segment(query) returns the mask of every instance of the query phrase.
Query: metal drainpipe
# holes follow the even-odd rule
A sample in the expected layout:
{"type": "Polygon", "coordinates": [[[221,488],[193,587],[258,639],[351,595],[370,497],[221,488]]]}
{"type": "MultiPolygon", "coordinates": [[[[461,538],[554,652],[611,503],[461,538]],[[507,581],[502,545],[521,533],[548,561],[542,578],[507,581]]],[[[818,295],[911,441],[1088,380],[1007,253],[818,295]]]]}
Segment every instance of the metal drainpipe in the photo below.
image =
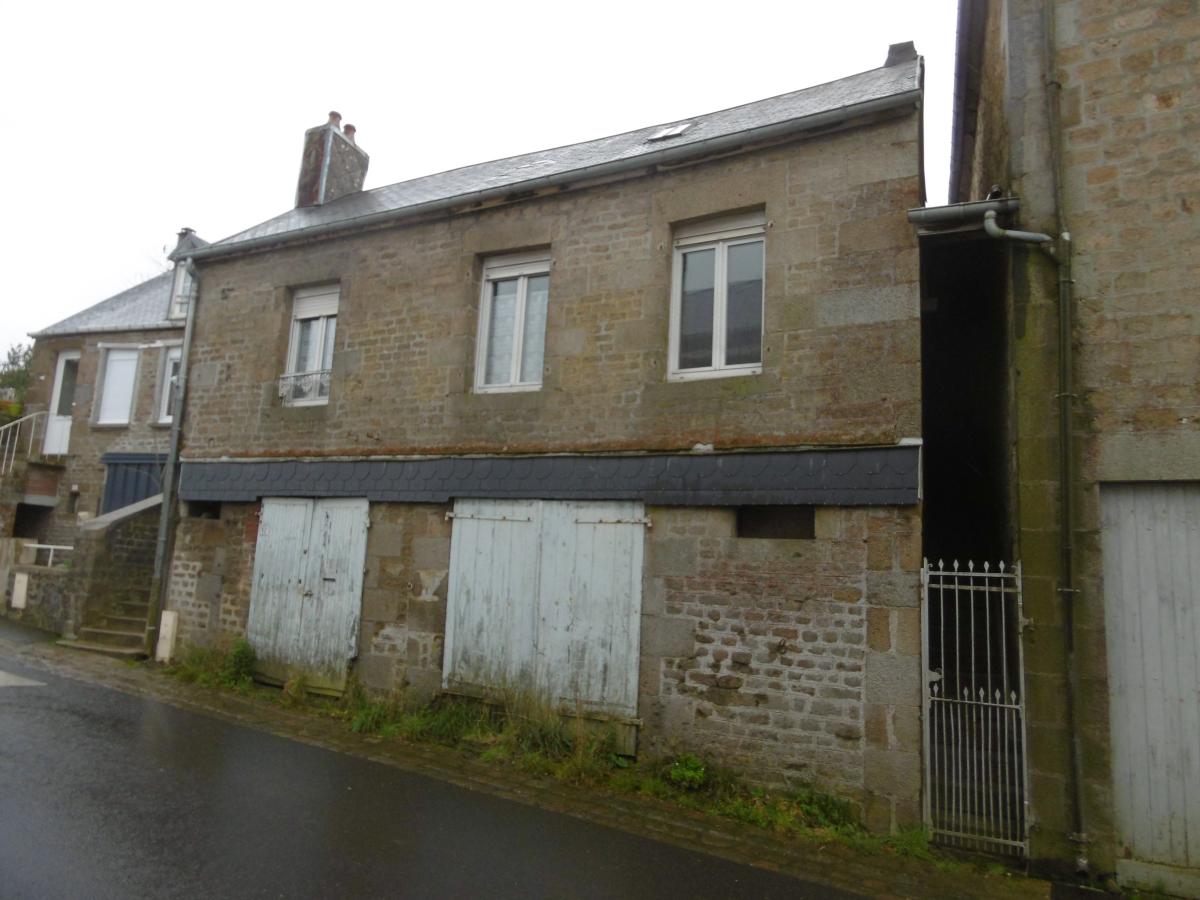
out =
{"type": "Polygon", "coordinates": [[[155,655],[167,580],[164,576],[166,557],[170,541],[177,486],[176,469],[177,469],[187,382],[188,369],[199,283],[193,260],[190,256],[184,263],[190,279],[187,311],[174,406],[172,412],[171,435],[167,461],[164,467],[163,498],[160,514],[150,595],[150,605],[146,637],[146,650],[152,660],[155,655]]]}
{"type": "MultiPolygon", "coordinates": [[[[1066,712],[1072,747],[1072,774],[1071,809],[1073,832],[1070,837],[1077,847],[1076,870],[1085,875],[1090,867],[1087,849],[1089,839],[1086,832],[1083,808],[1083,772],[1082,749],[1077,717],[1078,669],[1076,657],[1075,612],[1078,590],[1074,587],[1073,566],[1073,543],[1074,469],[1071,448],[1071,425],[1073,392],[1073,358],[1071,338],[1073,327],[1072,241],[1069,231],[1062,230],[1057,243],[1047,234],[1004,229],[996,224],[996,213],[990,210],[984,213],[984,230],[990,237],[1032,244],[1045,252],[1056,264],[1058,276],[1058,453],[1060,570],[1058,590],[1063,608],[1067,679],[1066,712]]],[[[1056,196],[1059,224],[1063,223],[1061,196],[1056,196]]]]}

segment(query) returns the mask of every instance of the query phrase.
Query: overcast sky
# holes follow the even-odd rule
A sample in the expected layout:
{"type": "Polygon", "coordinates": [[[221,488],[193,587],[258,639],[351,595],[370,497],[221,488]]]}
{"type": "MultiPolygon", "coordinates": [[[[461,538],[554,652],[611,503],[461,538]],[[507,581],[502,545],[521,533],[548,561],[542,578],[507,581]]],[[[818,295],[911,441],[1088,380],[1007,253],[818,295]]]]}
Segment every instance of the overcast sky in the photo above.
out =
{"type": "Polygon", "coordinates": [[[0,18],[6,38],[0,73],[10,123],[0,151],[6,203],[0,252],[5,288],[0,306],[0,348],[164,270],[179,227],[188,225],[209,241],[221,238],[287,210],[293,203],[303,132],[335,109],[358,128],[358,143],[371,155],[367,189],[489,159],[566,144],[737,105],[879,67],[890,43],[913,40],[926,62],[925,159],[929,204],[945,203],[956,9],[955,0],[751,3],[660,2],[550,3],[263,3],[9,3],[0,18]]]}

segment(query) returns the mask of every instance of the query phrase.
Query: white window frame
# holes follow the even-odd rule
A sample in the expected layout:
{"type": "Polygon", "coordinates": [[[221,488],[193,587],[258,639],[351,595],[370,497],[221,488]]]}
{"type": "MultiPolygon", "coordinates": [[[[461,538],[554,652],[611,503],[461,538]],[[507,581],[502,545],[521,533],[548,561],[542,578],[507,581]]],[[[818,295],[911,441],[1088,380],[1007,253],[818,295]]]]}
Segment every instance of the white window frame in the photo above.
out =
{"type": "MultiPolygon", "coordinates": [[[[325,369],[297,370],[297,356],[299,349],[301,322],[312,319],[320,320],[313,340],[323,355],[328,324],[331,319],[336,322],[340,306],[340,284],[327,284],[319,286],[296,289],[293,293],[292,313],[288,351],[284,376],[286,378],[310,372],[317,373],[325,369]]],[[[292,390],[280,391],[284,406],[307,406],[328,405],[329,395],[320,396],[318,387],[317,396],[296,398],[291,396],[292,390]]]]}
{"type": "Polygon", "coordinates": [[[141,372],[141,357],[140,346],[136,344],[100,344],[98,348],[103,352],[99,373],[93,417],[93,424],[103,426],[127,426],[131,424],[138,391],[138,384],[141,372]],[[127,408],[123,419],[102,419],[105,393],[108,388],[109,362],[113,352],[134,353],[134,366],[127,408]]]}
{"type": "MultiPolygon", "coordinates": [[[[530,277],[550,274],[552,259],[547,251],[492,257],[484,261],[478,326],[475,374],[475,391],[479,393],[508,393],[540,390],[542,386],[542,371],[538,372],[537,381],[521,382],[520,375],[524,354],[525,319],[528,281],[530,277]],[[514,319],[510,377],[507,382],[486,384],[486,374],[493,282],[518,277],[516,309],[514,319]]],[[[549,308],[546,313],[548,330],[549,308]]]]}
{"type": "Polygon", "coordinates": [[[170,402],[172,382],[177,382],[177,376],[171,377],[170,373],[173,361],[178,361],[182,366],[182,346],[178,344],[169,344],[164,346],[158,379],[159,389],[157,424],[168,425],[172,423],[174,411],[170,402]]]}
{"type": "MultiPolygon", "coordinates": [[[[766,247],[766,216],[761,211],[709,220],[676,228],[674,236],[670,321],[668,381],[680,381],[762,374],[763,362],[725,365],[727,288],[726,270],[728,247],[742,244],[763,243],[763,295],[760,302],[762,325],[765,333],[766,247]],[[682,296],[683,256],[688,252],[714,250],[714,281],[712,366],[682,369],[679,364],[682,296]]],[[[764,342],[760,335],[760,354],[764,342]]]]}

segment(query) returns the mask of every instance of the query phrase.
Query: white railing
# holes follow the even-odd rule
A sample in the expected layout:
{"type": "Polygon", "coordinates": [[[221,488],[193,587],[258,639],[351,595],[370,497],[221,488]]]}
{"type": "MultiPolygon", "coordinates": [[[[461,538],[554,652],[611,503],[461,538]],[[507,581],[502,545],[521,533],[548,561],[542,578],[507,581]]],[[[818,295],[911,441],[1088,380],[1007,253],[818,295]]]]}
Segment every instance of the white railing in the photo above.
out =
{"type": "Polygon", "coordinates": [[[22,552],[30,550],[34,550],[34,558],[32,563],[26,563],[37,566],[44,564],[38,562],[38,554],[46,550],[46,561],[44,565],[47,568],[53,568],[54,564],[54,557],[56,552],[61,553],[70,552],[75,548],[71,545],[57,545],[34,543],[22,543],[22,552]]]}
{"type": "Polygon", "coordinates": [[[311,371],[286,374],[280,377],[278,383],[278,393],[285,404],[297,405],[326,402],[329,392],[331,369],[324,369],[311,371]]]}
{"type": "Polygon", "coordinates": [[[1022,642],[1023,619],[1020,565],[976,568],[970,561],[963,569],[956,560],[949,568],[940,560],[935,567],[925,560],[922,570],[922,614],[924,638],[925,820],[934,841],[963,848],[1025,856],[1028,848],[1028,806],[1022,642]]]}
{"type": "Polygon", "coordinates": [[[19,418],[0,427],[0,477],[6,476],[13,468],[18,457],[23,454],[27,457],[32,455],[38,424],[47,414],[43,411],[38,411],[19,418]]]}

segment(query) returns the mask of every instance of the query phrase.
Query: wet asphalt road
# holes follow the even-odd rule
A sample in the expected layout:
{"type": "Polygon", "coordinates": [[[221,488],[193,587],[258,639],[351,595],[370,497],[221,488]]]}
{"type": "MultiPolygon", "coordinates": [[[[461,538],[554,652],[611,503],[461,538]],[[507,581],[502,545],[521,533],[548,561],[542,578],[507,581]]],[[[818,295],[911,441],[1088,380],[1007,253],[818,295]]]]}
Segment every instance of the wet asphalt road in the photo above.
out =
{"type": "Polygon", "coordinates": [[[846,894],[410,774],[381,764],[317,748],[102,687],[61,678],[19,664],[0,647],[0,898],[263,897],[319,897],[844,898],[846,894]],[[41,685],[13,684],[13,675],[41,685]]]}

